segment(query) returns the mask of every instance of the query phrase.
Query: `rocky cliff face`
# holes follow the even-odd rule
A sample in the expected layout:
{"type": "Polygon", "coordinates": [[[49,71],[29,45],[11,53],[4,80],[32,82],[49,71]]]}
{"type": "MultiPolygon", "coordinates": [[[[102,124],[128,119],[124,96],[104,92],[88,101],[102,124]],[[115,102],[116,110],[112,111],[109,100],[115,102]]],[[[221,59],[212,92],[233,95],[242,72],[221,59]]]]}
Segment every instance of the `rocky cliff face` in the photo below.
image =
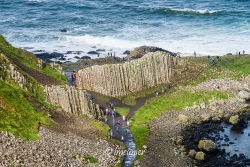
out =
{"type": "Polygon", "coordinates": [[[27,73],[23,71],[17,66],[13,63],[4,55],[0,53],[0,80],[11,82],[13,81],[18,84],[19,87],[31,93],[36,94],[39,87],[43,87],[44,91],[45,97],[48,103],[57,106],[61,106],[63,110],[67,112],[72,114],[79,115],[85,114],[92,117],[99,119],[101,116],[101,111],[98,105],[94,104],[91,100],[88,99],[86,93],[71,86],[65,85],[44,85],[40,84],[33,78],[27,73]]]}
{"type": "Polygon", "coordinates": [[[4,54],[0,54],[0,79],[3,80],[8,80],[6,79],[12,80],[16,83],[17,83],[19,87],[27,91],[31,91],[34,93],[37,87],[37,86],[33,80],[26,74],[22,72],[19,68],[8,59],[4,54]]]}
{"type": "Polygon", "coordinates": [[[44,88],[47,102],[53,105],[57,106],[61,106],[66,112],[71,113],[77,115],[85,115],[85,114],[91,117],[93,117],[97,119],[101,118],[102,114],[102,113],[98,105],[93,103],[92,101],[88,99],[87,95],[83,90],[79,90],[71,86],[66,85],[62,86],[58,85],[53,85],[51,86],[45,86],[44,88]]]}
{"type": "Polygon", "coordinates": [[[97,92],[105,95],[114,96],[121,96],[129,94],[129,93],[138,91],[144,89],[142,88],[153,86],[170,82],[170,80],[174,73],[174,68],[185,63],[182,59],[174,57],[167,53],[159,52],[155,52],[153,53],[149,53],[139,59],[131,61],[126,62],[122,64],[115,64],[98,66],[94,66],[80,70],[77,77],[77,85],[81,88],[97,92]]]}

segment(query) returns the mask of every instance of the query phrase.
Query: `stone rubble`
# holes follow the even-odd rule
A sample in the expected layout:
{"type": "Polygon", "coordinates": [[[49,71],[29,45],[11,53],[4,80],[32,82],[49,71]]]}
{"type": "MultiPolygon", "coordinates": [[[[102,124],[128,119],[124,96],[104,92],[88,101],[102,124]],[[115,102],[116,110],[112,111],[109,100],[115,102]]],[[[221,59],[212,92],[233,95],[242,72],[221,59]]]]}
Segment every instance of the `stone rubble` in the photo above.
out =
{"type": "Polygon", "coordinates": [[[112,144],[102,139],[93,139],[83,138],[74,134],[70,133],[64,134],[53,131],[46,128],[42,127],[39,132],[40,140],[27,142],[13,135],[6,132],[0,132],[0,166],[3,167],[16,166],[35,167],[33,166],[42,167],[54,166],[63,167],[107,167],[111,165],[119,163],[119,157],[114,156],[106,153],[107,148],[115,148],[113,142],[112,144]],[[98,159],[98,163],[90,163],[83,157],[87,155],[93,156],[98,159]]]}

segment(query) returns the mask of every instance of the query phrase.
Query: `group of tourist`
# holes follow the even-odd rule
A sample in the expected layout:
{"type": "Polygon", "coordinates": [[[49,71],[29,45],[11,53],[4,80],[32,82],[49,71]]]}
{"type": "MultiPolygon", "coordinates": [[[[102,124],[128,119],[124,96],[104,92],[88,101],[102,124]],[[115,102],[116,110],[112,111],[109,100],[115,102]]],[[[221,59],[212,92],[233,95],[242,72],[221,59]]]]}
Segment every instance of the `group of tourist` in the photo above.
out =
{"type": "Polygon", "coordinates": [[[105,112],[104,113],[104,120],[105,122],[109,122],[111,128],[109,130],[109,137],[111,138],[115,136],[114,133],[118,134],[118,138],[120,135],[120,140],[123,141],[125,136],[129,133],[129,129],[128,131],[129,125],[129,114],[127,113],[124,115],[122,115],[122,119],[120,119],[120,114],[119,114],[114,106],[114,104],[110,104],[110,108],[106,108],[105,112]],[[125,128],[122,128],[122,124],[125,123],[125,128]]]}

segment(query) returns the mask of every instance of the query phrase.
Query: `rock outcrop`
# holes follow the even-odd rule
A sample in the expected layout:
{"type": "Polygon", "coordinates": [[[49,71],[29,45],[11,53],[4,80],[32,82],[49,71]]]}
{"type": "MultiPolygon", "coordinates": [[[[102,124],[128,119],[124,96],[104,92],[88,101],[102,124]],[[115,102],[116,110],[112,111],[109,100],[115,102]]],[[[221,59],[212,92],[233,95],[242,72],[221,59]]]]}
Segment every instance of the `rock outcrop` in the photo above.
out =
{"type": "Polygon", "coordinates": [[[134,51],[129,52],[128,56],[126,56],[126,59],[137,59],[142,57],[148,53],[151,52],[155,52],[159,51],[171,54],[173,56],[175,56],[175,54],[166,50],[165,50],[161,48],[150,46],[140,46],[142,47],[138,47],[133,50],[134,51]]]}
{"type": "Polygon", "coordinates": [[[37,87],[37,86],[34,81],[33,81],[31,77],[30,77],[25,73],[23,72],[14,64],[3,54],[0,54],[0,80],[11,80],[18,84],[19,87],[27,91],[30,91],[34,93],[37,87]]]}
{"type": "Polygon", "coordinates": [[[161,52],[156,52],[152,53],[149,53],[141,58],[136,60],[130,61],[120,64],[114,64],[98,66],[94,66],[80,70],[77,77],[77,83],[78,87],[103,94],[115,97],[116,96],[123,96],[133,92],[139,91],[145,88],[161,84],[169,83],[171,78],[174,74],[174,70],[178,65],[182,65],[185,63],[182,59],[174,57],[167,53],[161,52]]]}
{"type": "Polygon", "coordinates": [[[3,80],[9,82],[13,81],[18,84],[19,87],[29,92],[36,94],[38,93],[38,88],[43,87],[44,89],[46,99],[49,104],[59,106],[64,110],[69,113],[77,115],[81,115],[85,114],[89,116],[89,117],[93,117],[98,119],[101,117],[102,113],[98,105],[94,104],[91,100],[89,100],[86,93],[71,86],[65,85],[49,85],[43,84],[45,85],[40,84],[32,77],[21,69],[11,61],[4,55],[0,53],[0,80],[3,80]]]}
{"type": "Polygon", "coordinates": [[[65,85],[62,86],[58,85],[54,85],[50,86],[45,86],[44,88],[46,96],[46,101],[51,104],[57,106],[61,106],[63,110],[64,110],[69,113],[77,115],[87,115],[91,117],[93,117],[97,119],[101,118],[102,114],[102,113],[98,105],[93,103],[92,101],[88,99],[87,95],[83,90],[79,90],[71,86],[65,85]]]}

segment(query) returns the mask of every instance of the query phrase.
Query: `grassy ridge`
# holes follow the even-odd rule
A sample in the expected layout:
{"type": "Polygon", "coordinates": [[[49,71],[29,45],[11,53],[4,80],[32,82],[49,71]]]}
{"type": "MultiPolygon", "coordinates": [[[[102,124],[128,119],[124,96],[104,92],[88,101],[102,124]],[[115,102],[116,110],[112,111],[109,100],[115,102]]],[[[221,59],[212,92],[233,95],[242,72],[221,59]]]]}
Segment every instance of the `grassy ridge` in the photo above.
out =
{"type": "Polygon", "coordinates": [[[27,94],[27,93],[20,89],[15,88],[1,81],[0,82],[0,103],[0,131],[7,131],[15,135],[20,137],[25,140],[34,140],[39,138],[36,134],[38,131],[38,123],[40,123],[44,125],[48,125],[47,124],[48,117],[43,114],[44,113],[39,112],[30,104],[26,98],[27,94]]]}
{"type": "Polygon", "coordinates": [[[47,75],[55,78],[59,80],[64,81],[66,80],[66,76],[59,74],[56,70],[51,67],[49,63],[47,63],[45,64],[45,68],[41,69],[39,68],[38,63],[38,59],[35,55],[30,52],[26,51],[25,50],[16,48],[12,46],[6,41],[2,35],[0,35],[0,53],[2,53],[7,56],[7,57],[15,60],[31,68],[41,72],[47,75]]]}

